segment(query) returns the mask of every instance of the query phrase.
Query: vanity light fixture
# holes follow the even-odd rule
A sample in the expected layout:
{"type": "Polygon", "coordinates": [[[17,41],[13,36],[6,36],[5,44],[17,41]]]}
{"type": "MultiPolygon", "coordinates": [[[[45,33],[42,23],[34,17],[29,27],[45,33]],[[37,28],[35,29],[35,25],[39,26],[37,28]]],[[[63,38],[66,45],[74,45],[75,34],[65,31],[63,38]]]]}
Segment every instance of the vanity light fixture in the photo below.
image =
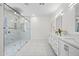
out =
{"type": "Polygon", "coordinates": [[[16,12],[13,13],[16,14],[16,12]]]}
{"type": "Polygon", "coordinates": [[[60,14],[58,14],[54,17],[57,18],[57,16],[60,14]]]}
{"type": "Polygon", "coordinates": [[[27,22],[27,20],[24,21],[27,22]]]}
{"type": "Polygon", "coordinates": [[[62,13],[61,11],[61,15],[64,15],[63,11],[62,13]]]}
{"type": "Polygon", "coordinates": [[[20,14],[23,16],[23,13],[20,14]]]}
{"type": "Polygon", "coordinates": [[[77,4],[78,3],[70,3],[68,7],[71,8],[77,4]]]}
{"type": "Polygon", "coordinates": [[[63,15],[63,10],[59,10],[61,11],[54,17],[57,18],[57,16],[62,15],[63,15]]]}

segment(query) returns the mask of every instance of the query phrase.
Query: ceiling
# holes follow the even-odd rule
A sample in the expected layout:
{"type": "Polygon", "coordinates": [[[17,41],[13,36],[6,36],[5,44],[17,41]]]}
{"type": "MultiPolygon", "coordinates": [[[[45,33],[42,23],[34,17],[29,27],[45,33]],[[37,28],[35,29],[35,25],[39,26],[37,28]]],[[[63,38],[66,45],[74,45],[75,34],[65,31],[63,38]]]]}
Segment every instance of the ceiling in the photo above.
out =
{"type": "Polygon", "coordinates": [[[6,3],[13,8],[18,10],[23,16],[40,16],[49,15],[53,13],[61,4],[62,3],[42,3],[44,4],[36,3],[6,3]]]}

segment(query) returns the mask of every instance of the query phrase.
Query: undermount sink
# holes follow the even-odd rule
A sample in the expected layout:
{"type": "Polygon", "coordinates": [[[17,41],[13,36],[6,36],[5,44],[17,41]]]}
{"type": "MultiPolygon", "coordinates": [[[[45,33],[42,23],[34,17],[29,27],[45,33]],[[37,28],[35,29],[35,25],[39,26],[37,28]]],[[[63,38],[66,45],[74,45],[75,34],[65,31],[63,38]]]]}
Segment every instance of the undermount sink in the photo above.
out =
{"type": "Polygon", "coordinates": [[[64,39],[62,40],[69,40],[73,41],[77,43],[79,43],[79,36],[73,35],[64,35],[59,37],[64,39]]]}
{"type": "Polygon", "coordinates": [[[79,36],[77,35],[72,34],[70,35],[69,33],[68,35],[56,36],[58,37],[62,39],[62,40],[71,41],[77,43],[79,43],[79,36]]]}
{"type": "Polygon", "coordinates": [[[76,42],[79,43],[79,36],[75,35],[72,35],[73,42],[74,41],[76,42]]]}
{"type": "Polygon", "coordinates": [[[65,37],[69,39],[67,40],[75,41],[73,42],[79,43],[79,37],[72,36],[68,37],[65,37]]]}
{"type": "Polygon", "coordinates": [[[79,38],[74,38],[74,41],[78,43],[79,43],[79,38]]]}

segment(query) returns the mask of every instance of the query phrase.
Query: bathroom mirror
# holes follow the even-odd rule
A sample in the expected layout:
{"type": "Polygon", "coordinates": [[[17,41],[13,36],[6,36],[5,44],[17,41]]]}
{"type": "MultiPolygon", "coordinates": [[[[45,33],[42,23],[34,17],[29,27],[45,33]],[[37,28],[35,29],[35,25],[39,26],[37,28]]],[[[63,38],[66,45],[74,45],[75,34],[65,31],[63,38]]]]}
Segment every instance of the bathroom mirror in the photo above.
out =
{"type": "Polygon", "coordinates": [[[61,29],[62,27],[62,17],[61,13],[58,17],[57,15],[56,22],[56,29],[60,29],[59,28],[61,29]]]}
{"type": "Polygon", "coordinates": [[[78,32],[79,32],[79,4],[78,2],[75,6],[75,31],[78,32]]]}

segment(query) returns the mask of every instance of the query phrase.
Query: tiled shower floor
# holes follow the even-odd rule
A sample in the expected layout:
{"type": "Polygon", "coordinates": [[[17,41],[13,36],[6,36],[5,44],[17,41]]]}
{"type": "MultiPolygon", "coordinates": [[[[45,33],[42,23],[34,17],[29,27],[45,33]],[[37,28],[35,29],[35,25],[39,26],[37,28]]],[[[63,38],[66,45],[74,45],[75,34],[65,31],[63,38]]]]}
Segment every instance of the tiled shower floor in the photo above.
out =
{"type": "Polygon", "coordinates": [[[21,40],[17,41],[13,43],[11,43],[5,46],[5,56],[15,56],[18,51],[22,48],[22,45],[23,47],[26,42],[27,44],[27,41],[26,41],[21,40]]]}

